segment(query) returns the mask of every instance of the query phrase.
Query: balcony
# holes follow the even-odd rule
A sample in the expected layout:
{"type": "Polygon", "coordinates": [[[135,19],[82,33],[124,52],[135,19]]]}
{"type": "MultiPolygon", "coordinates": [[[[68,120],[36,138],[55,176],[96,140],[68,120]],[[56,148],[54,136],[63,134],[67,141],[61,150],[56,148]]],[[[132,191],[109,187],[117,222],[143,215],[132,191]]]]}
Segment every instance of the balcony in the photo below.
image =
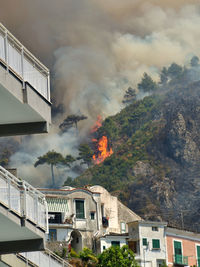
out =
{"type": "Polygon", "coordinates": [[[174,264],[186,266],[188,265],[188,256],[179,255],[175,255],[173,256],[174,260],[174,264]]]}
{"type": "Polygon", "coordinates": [[[0,101],[0,112],[4,115],[0,117],[0,136],[18,135],[48,132],[49,124],[51,120],[50,85],[49,80],[49,70],[24,47],[1,23],[0,26],[0,92],[1,96],[0,101]]]}
{"type": "Polygon", "coordinates": [[[26,182],[20,180],[6,170],[0,166],[0,250],[2,254],[19,252],[40,250],[44,249],[44,244],[45,234],[48,230],[48,213],[46,201],[44,195],[30,185],[26,182]]]}

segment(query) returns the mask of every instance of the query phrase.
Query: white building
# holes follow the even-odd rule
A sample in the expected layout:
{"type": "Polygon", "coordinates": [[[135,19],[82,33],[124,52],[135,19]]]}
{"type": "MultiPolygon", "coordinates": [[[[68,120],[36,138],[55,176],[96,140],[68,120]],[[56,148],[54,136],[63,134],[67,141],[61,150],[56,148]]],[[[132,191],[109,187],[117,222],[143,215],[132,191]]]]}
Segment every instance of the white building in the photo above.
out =
{"type": "Polygon", "coordinates": [[[119,238],[125,244],[125,237],[120,235],[128,232],[127,223],[131,221],[141,219],[141,218],[121,203],[117,198],[110,195],[107,190],[100,186],[94,186],[89,188],[77,188],[65,187],[59,190],[55,189],[40,189],[46,196],[49,213],[49,247],[51,250],[55,250],[61,246],[59,245],[66,246],[71,245],[76,251],[80,251],[84,247],[88,247],[99,253],[104,246],[108,248],[112,242],[118,242],[119,238]]]}
{"type": "MultiPolygon", "coordinates": [[[[51,118],[50,88],[49,85],[49,70],[24,47],[1,23],[0,26],[0,119],[0,136],[41,133],[47,132],[51,118]]],[[[44,241],[45,231],[48,231],[47,211],[47,207],[44,195],[26,182],[19,179],[0,166],[0,254],[6,253],[31,251],[44,249],[44,241]]]]}
{"type": "Polygon", "coordinates": [[[166,240],[165,229],[168,223],[163,222],[141,221],[136,221],[128,223],[129,234],[129,238],[128,242],[129,246],[134,252],[136,254],[136,258],[139,262],[141,267],[158,267],[167,259],[166,240]]]}

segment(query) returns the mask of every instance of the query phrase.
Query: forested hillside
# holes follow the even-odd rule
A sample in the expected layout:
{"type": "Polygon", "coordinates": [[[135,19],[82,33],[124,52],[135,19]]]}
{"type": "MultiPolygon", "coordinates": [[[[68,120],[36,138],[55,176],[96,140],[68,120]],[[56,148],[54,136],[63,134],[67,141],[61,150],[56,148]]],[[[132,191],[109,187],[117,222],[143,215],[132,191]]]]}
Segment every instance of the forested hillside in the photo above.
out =
{"type": "Polygon", "coordinates": [[[73,186],[84,186],[88,184],[98,184],[103,186],[116,195],[127,205],[137,213],[145,218],[166,220],[173,224],[196,230],[198,229],[200,220],[200,165],[200,134],[200,83],[198,79],[199,68],[198,59],[194,57],[189,68],[179,66],[173,63],[169,68],[163,68],[160,74],[160,80],[158,84],[152,81],[147,81],[148,77],[144,75],[140,84],[138,84],[138,88],[151,93],[151,95],[139,100],[134,99],[131,104],[127,106],[119,113],[114,116],[106,118],[102,125],[97,132],[97,139],[103,135],[107,136],[114,153],[101,164],[90,167],[79,177],[74,180],[68,179],[65,184],[73,186]]]}

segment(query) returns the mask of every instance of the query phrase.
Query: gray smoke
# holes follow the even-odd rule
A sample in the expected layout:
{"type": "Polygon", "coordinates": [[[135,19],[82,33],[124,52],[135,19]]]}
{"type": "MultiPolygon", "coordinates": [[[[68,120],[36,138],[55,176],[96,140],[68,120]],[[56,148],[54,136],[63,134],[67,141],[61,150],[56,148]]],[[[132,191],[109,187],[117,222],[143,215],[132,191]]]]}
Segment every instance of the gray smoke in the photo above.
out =
{"type": "Polygon", "coordinates": [[[46,171],[42,174],[43,166],[36,169],[32,167],[36,158],[51,149],[64,153],[77,154],[77,147],[87,134],[88,130],[96,119],[97,115],[107,116],[116,113],[122,108],[121,101],[125,90],[130,86],[134,88],[140,80],[143,73],[148,72],[156,81],[158,77],[158,72],[161,67],[176,62],[180,64],[187,64],[193,54],[199,55],[200,39],[199,35],[200,13],[200,6],[199,1],[191,0],[181,0],[177,1],[169,0],[164,1],[154,0],[75,0],[24,0],[6,1],[0,0],[1,7],[0,12],[2,23],[10,29],[14,35],[20,39],[34,54],[50,67],[53,78],[52,93],[55,105],[63,104],[65,109],[61,116],[56,117],[55,123],[49,135],[35,136],[31,138],[23,138],[20,151],[12,157],[12,165],[18,165],[20,174],[24,179],[28,176],[37,183],[49,176],[46,171]],[[74,135],[62,136],[58,134],[56,126],[68,115],[73,113],[81,113],[88,116],[88,120],[79,125],[80,135],[74,139],[74,135]],[[40,139],[47,144],[42,148],[36,144],[41,143],[40,139]],[[30,159],[25,162],[24,157],[30,159]]]}

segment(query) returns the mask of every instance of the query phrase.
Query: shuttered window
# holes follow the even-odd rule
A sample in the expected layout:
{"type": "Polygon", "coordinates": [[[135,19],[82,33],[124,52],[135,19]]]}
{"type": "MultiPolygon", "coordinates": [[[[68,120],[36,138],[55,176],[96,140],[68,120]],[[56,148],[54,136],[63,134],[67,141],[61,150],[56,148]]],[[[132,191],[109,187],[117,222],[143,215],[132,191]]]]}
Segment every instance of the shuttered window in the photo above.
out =
{"type": "Polygon", "coordinates": [[[197,259],[198,267],[200,267],[200,246],[197,246],[197,259]]]}
{"type": "Polygon", "coordinates": [[[182,255],[182,253],[181,242],[177,241],[174,241],[174,251],[175,255],[182,255]]]}
{"type": "Polygon", "coordinates": [[[155,249],[160,249],[160,240],[158,239],[153,239],[152,242],[152,248],[155,249]]]}
{"type": "Polygon", "coordinates": [[[142,240],[143,244],[143,246],[147,246],[147,238],[143,238],[142,240]]]}
{"type": "Polygon", "coordinates": [[[84,200],[75,200],[76,208],[76,218],[83,219],[85,218],[84,205],[84,200]]]}

